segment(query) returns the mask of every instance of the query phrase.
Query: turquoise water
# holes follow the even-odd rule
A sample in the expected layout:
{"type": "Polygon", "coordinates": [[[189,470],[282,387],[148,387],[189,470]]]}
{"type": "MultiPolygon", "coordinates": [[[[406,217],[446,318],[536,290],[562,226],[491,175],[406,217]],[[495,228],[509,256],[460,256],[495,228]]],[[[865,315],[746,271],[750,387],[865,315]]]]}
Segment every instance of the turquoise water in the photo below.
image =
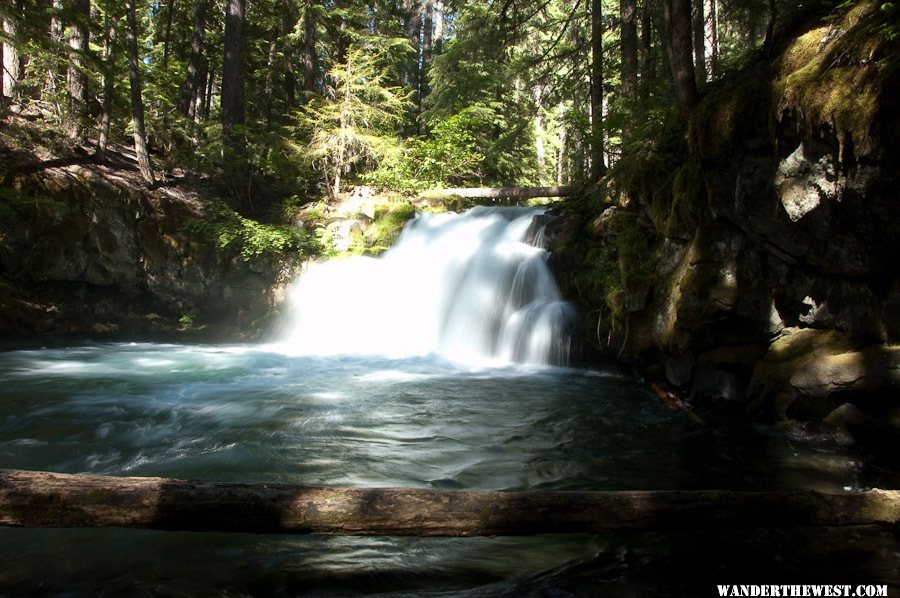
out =
{"type": "MultiPolygon", "coordinates": [[[[226,480],[265,481],[331,486],[403,486],[468,490],[741,489],[806,488],[836,490],[866,485],[870,474],[862,455],[764,428],[713,420],[702,426],[664,406],[641,380],[602,372],[533,366],[466,367],[435,357],[396,359],[354,356],[313,357],[282,354],[272,347],[148,344],[94,344],[0,352],[0,468],[226,480]]],[[[656,533],[453,539],[310,537],[113,530],[0,530],[0,594],[89,595],[465,595],[712,595],[715,583],[771,583],[775,581],[897,583],[900,552],[895,536],[880,527],[842,529],[656,533]]]]}

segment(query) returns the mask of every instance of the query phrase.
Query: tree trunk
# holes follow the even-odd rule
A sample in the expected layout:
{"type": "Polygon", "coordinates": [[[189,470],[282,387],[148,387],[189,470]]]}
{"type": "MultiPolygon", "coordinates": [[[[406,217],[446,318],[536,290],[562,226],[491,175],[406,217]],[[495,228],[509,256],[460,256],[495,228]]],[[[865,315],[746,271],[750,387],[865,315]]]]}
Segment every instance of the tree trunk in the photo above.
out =
{"type": "Polygon", "coordinates": [[[111,11],[107,0],[106,13],[106,28],[104,71],[104,93],[100,125],[100,131],[98,143],[98,152],[101,156],[105,154],[109,140],[115,81],[115,69],[116,55],[115,50],[118,25],[118,17],[111,11]]]}
{"type": "MultiPolygon", "coordinates": [[[[405,24],[405,33],[410,42],[413,49],[414,63],[409,64],[405,77],[407,85],[418,92],[419,72],[419,58],[421,55],[421,50],[422,4],[422,0],[403,0],[403,6],[408,12],[405,24]]],[[[415,100],[418,106],[418,94],[415,100]]]]}
{"type": "Polygon", "coordinates": [[[864,492],[829,494],[811,491],[777,491],[755,492],[711,490],[706,491],[506,492],[491,491],[473,492],[395,488],[311,488],[284,484],[190,481],[162,478],[114,477],[16,471],[0,472],[0,525],[19,527],[116,527],[184,531],[403,536],[488,536],[554,533],[599,533],[627,529],[706,529],[894,524],[900,521],[900,491],[871,490],[864,492]]]}
{"type": "Polygon", "coordinates": [[[442,49],[444,30],[444,4],[443,0],[434,0],[434,6],[433,21],[434,25],[433,38],[433,55],[439,54],[442,49]]]}
{"type": "Polygon", "coordinates": [[[627,143],[631,140],[638,100],[638,48],[637,25],[637,0],[620,0],[621,69],[622,85],[621,90],[625,107],[626,118],[622,128],[622,137],[623,143],[627,143]]]}
{"type": "Polygon", "coordinates": [[[244,32],[245,16],[245,0],[227,0],[224,39],[224,50],[221,91],[221,112],[223,155],[223,166],[235,200],[239,202],[243,194],[241,190],[247,176],[249,175],[244,131],[242,129],[246,119],[244,95],[245,81],[244,32]]]}
{"type": "MultiPolygon", "coordinates": [[[[428,92],[428,72],[433,59],[434,6],[433,0],[424,0],[422,24],[422,43],[421,56],[417,76],[417,116],[422,114],[424,110],[424,102],[428,92]]],[[[420,126],[420,119],[416,118],[417,126],[420,126]]],[[[417,132],[422,133],[421,129],[417,132]]]]}
{"type": "Polygon", "coordinates": [[[21,13],[12,14],[14,10],[10,7],[0,8],[0,18],[2,18],[2,29],[5,37],[1,47],[0,68],[2,68],[2,90],[0,90],[0,97],[14,98],[20,75],[20,60],[16,41],[18,21],[21,13]]]}
{"type": "MultiPolygon", "coordinates": [[[[64,27],[59,15],[61,14],[62,8],[62,4],[61,0],[51,0],[51,4],[52,10],[48,30],[49,46],[57,51],[60,56],[63,52],[64,38],[64,27]]],[[[58,58],[49,62],[47,76],[47,90],[52,101],[53,108],[57,118],[61,119],[63,115],[63,110],[57,99],[61,78],[61,65],[63,61],[58,58]]]]}
{"type": "Polygon", "coordinates": [[[267,54],[266,71],[264,89],[263,118],[266,124],[266,131],[271,133],[273,126],[274,97],[275,85],[275,65],[277,54],[277,41],[279,37],[277,30],[273,30],[270,34],[270,40],[267,54]]]}
{"type": "Polygon", "coordinates": [[[595,183],[606,173],[606,166],[604,162],[604,146],[603,141],[605,134],[604,130],[603,113],[604,80],[603,73],[603,41],[602,0],[591,0],[591,77],[590,86],[591,150],[591,165],[590,180],[595,183]]]}
{"type": "Polygon", "coordinates": [[[174,12],[174,0],[168,0],[166,12],[166,26],[164,31],[163,48],[163,54],[162,63],[164,72],[167,69],[169,60],[171,43],[171,36],[174,12]]]}
{"type": "Polygon", "coordinates": [[[693,44],[695,76],[698,85],[707,81],[706,58],[706,45],[705,41],[706,25],[704,6],[705,0],[694,0],[692,16],[693,22],[693,44]]]}
{"type": "Polygon", "coordinates": [[[706,59],[708,80],[712,80],[716,77],[718,69],[719,40],[718,25],[718,0],[708,0],[709,3],[706,18],[706,59]]]}
{"type": "Polygon", "coordinates": [[[83,135],[83,126],[82,119],[86,111],[88,79],[85,70],[85,59],[89,49],[89,36],[88,25],[90,18],[90,0],[73,0],[73,19],[70,24],[69,35],[69,63],[67,71],[67,87],[69,107],[69,112],[73,120],[73,134],[77,139],[83,135]]]}
{"type": "Polygon", "coordinates": [[[296,27],[298,18],[293,3],[289,0],[282,0],[281,10],[282,18],[282,32],[284,36],[284,45],[283,49],[284,67],[283,99],[284,103],[284,114],[290,114],[296,106],[296,81],[294,60],[296,51],[290,34],[296,27]]]}
{"type": "Polygon", "coordinates": [[[206,74],[205,93],[203,99],[202,119],[205,121],[209,120],[211,115],[212,99],[216,86],[216,72],[208,70],[210,65],[206,64],[206,74]]]}
{"type": "Polygon", "coordinates": [[[692,52],[691,0],[667,0],[666,5],[669,28],[669,37],[671,41],[671,54],[670,58],[672,74],[674,82],[676,102],[679,112],[685,121],[689,118],[697,99],[697,90],[692,52]]]}
{"type": "Polygon", "coordinates": [[[332,195],[336,196],[340,193],[341,178],[345,168],[346,151],[347,141],[347,132],[351,116],[350,112],[351,108],[350,98],[351,92],[351,87],[355,74],[353,70],[354,65],[352,55],[347,57],[346,76],[344,82],[343,98],[340,116],[338,143],[338,147],[332,195]]]}
{"type": "Polygon", "coordinates": [[[661,68],[658,74],[665,84],[666,88],[670,95],[674,96],[674,83],[672,65],[672,51],[671,26],[669,4],[668,0],[663,0],[660,5],[661,9],[654,14],[654,24],[659,36],[659,46],[661,57],[660,66],[661,68]]]}
{"type": "Polygon", "coordinates": [[[568,154],[567,150],[568,136],[568,127],[563,119],[564,111],[564,106],[561,100],[558,110],[558,115],[560,123],[559,132],[557,167],[556,178],[557,185],[562,185],[564,181],[568,181],[569,176],[567,168],[568,154]]]}
{"type": "Polygon", "coordinates": [[[545,132],[543,118],[544,114],[543,103],[544,94],[541,85],[537,84],[533,89],[533,94],[535,105],[535,115],[534,119],[535,141],[538,182],[543,185],[546,178],[546,151],[544,138],[545,132]]]}
{"type": "Polygon", "coordinates": [[[653,3],[649,0],[643,0],[641,8],[640,25],[640,105],[642,113],[646,110],[652,88],[656,80],[656,72],[653,49],[653,3]]]}
{"type": "Polygon", "coordinates": [[[230,143],[226,143],[226,147],[230,147],[233,141],[232,137],[234,128],[244,124],[245,120],[244,88],[245,78],[244,41],[245,0],[227,0],[227,10],[225,23],[224,44],[224,51],[221,88],[222,123],[224,134],[230,143]]]}
{"type": "Polygon", "coordinates": [[[179,102],[179,109],[182,115],[189,118],[192,116],[192,110],[196,115],[196,107],[202,91],[201,71],[203,67],[203,47],[206,33],[207,13],[208,0],[197,0],[191,44],[190,54],[188,59],[186,76],[182,86],[179,102]]]}
{"type": "Polygon", "coordinates": [[[774,39],[774,31],[777,12],[775,0],[768,0],[767,7],[765,30],[765,35],[763,45],[766,50],[771,50],[774,39]]]}
{"type": "Polygon", "coordinates": [[[318,64],[316,50],[317,37],[316,32],[317,26],[316,9],[314,5],[314,0],[308,0],[304,13],[303,20],[303,29],[304,33],[302,51],[302,57],[301,61],[303,80],[302,90],[305,95],[304,101],[308,101],[317,88],[318,70],[318,64]]]}
{"type": "Polygon", "coordinates": [[[144,107],[142,97],[142,89],[137,41],[138,37],[135,0],[126,0],[126,13],[127,25],[126,32],[127,40],[131,98],[133,121],[133,134],[136,157],[141,175],[149,185],[153,185],[155,180],[147,149],[144,116],[144,107]]]}

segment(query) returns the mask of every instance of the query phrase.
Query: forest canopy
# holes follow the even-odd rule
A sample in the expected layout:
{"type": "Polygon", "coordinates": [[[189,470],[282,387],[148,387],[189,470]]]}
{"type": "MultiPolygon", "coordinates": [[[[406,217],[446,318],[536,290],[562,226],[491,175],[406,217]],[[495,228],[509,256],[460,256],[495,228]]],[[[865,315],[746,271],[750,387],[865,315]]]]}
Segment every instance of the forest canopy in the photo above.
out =
{"type": "MultiPolygon", "coordinates": [[[[774,29],[804,7],[784,0],[258,0],[10,0],[2,4],[3,109],[41,115],[78,142],[92,144],[101,156],[111,142],[133,144],[142,174],[150,185],[163,173],[182,169],[218,175],[234,207],[246,213],[270,208],[275,198],[339,193],[347,183],[364,183],[400,190],[426,187],[581,183],[596,180],[620,159],[665,129],[681,125],[705,87],[771,44],[774,29]]],[[[896,12],[893,3],[881,3],[883,12],[896,12]]]]}

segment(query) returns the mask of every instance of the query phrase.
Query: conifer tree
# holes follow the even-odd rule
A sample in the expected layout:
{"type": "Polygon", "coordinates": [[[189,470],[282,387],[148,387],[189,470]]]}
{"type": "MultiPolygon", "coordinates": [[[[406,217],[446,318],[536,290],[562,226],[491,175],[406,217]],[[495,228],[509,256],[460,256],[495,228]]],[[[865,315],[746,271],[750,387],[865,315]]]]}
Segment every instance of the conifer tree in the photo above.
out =
{"type": "Polygon", "coordinates": [[[306,153],[318,166],[325,176],[325,181],[332,196],[340,192],[343,178],[359,163],[365,161],[375,164],[397,146],[395,128],[403,120],[405,112],[410,106],[409,93],[392,80],[389,57],[391,52],[408,51],[407,41],[402,39],[380,40],[369,39],[351,44],[347,49],[344,62],[334,65],[328,74],[329,86],[326,95],[307,104],[298,114],[299,130],[305,132],[309,139],[306,153]]]}

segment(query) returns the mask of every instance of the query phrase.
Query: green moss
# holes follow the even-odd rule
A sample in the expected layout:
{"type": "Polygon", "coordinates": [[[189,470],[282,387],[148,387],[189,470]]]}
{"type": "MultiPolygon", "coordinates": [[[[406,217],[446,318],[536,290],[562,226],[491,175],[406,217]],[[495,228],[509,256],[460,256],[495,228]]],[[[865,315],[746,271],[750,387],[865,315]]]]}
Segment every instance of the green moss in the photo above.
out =
{"type": "Polygon", "coordinates": [[[655,254],[659,239],[650,222],[636,212],[616,207],[611,216],[604,219],[599,240],[589,230],[564,247],[554,249],[552,259],[554,271],[563,295],[581,305],[586,315],[585,330],[587,339],[591,339],[602,349],[611,330],[622,330],[629,305],[629,297],[644,296],[655,278],[655,254]]]}
{"type": "Polygon", "coordinates": [[[459,213],[477,205],[473,199],[455,195],[447,195],[440,191],[434,192],[426,192],[420,193],[419,202],[421,205],[421,209],[430,213],[440,213],[450,211],[459,213]]]}
{"type": "Polygon", "coordinates": [[[774,86],[776,114],[790,112],[800,116],[809,130],[816,130],[823,126],[832,126],[842,146],[851,143],[859,151],[866,151],[873,142],[874,126],[883,101],[889,101],[883,92],[886,73],[895,71],[898,63],[896,43],[892,43],[892,37],[881,34],[886,16],[878,2],[866,1],[856,3],[842,14],[832,16],[830,20],[794,40],[777,61],[774,86]]]}
{"type": "Polygon", "coordinates": [[[406,223],[415,216],[415,209],[409,201],[399,201],[376,209],[374,220],[365,234],[366,253],[380,253],[391,247],[397,239],[406,223]]]}
{"type": "Polygon", "coordinates": [[[705,160],[732,160],[731,150],[736,146],[743,147],[747,140],[772,131],[772,85],[765,68],[757,68],[743,73],[737,78],[725,79],[711,87],[704,99],[696,108],[690,120],[688,133],[691,148],[695,154],[705,160]]]}
{"type": "Polygon", "coordinates": [[[668,236],[683,236],[692,232],[700,223],[702,219],[702,214],[708,202],[703,172],[698,163],[689,159],[675,174],[672,186],[672,202],[668,212],[668,216],[662,226],[656,227],[668,236]]]}
{"type": "Polygon", "coordinates": [[[684,163],[684,157],[689,153],[682,128],[674,122],[663,123],[658,131],[653,132],[647,140],[636,146],[633,152],[623,155],[612,168],[608,178],[610,182],[609,195],[636,200],[649,206],[657,197],[669,195],[674,172],[684,163]]]}
{"type": "Polygon", "coordinates": [[[619,231],[615,241],[622,288],[628,291],[638,291],[652,283],[655,273],[655,251],[658,244],[658,237],[656,231],[646,222],[642,221],[637,214],[627,213],[621,220],[619,231]]]}

